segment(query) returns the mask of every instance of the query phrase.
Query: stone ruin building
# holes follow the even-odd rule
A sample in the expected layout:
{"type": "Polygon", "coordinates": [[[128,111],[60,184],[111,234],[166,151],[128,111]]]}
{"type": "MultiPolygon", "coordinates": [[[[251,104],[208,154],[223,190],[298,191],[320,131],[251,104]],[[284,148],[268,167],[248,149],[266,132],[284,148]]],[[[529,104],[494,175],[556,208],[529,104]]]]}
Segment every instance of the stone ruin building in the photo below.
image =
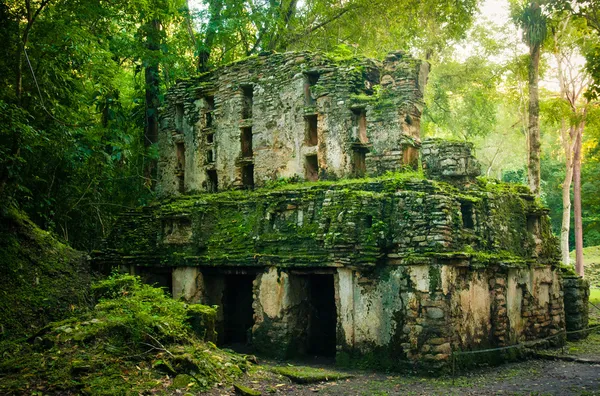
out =
{"type": "MultiPolygon", "coordinates": [[[[452,352],[505,346],[555,336],[552,341],[562,344],[566,325],[563,276],[556,242],[551,233],[547,212],[526,187],[478,180],[479,168],[468,144],[436,140],[420,141],[419,128],[423,92],[428,66],[401,53],[390,53],[383,62],[367,59],[332,59],[322,55],[302,52],[253,57],[179,83],[169,91],[161,116],[158,203],[123,214],[107,241],[104,249],[93,256],[97,266],[121,266],[169,289],[175,298],[219,306],[218,335],[220,344],[250,343],[257,352],[282,357],[306,354],[333,356],[342,364],[362,363],[395,368],[437,369],[449,364],[452,352]]],[[[569,281],[574,294],[582,284],[569,281]]]]}

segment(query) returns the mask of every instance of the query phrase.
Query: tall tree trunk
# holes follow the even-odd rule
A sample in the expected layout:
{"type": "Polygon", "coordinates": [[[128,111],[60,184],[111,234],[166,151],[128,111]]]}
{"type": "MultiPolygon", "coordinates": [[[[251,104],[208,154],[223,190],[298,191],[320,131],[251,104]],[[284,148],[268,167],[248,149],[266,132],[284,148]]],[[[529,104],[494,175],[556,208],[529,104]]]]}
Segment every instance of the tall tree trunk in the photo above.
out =
{"type": "Polygon", "coordinates": [[[529,79],[529,117],[528,134],[529,138],[528,157],[528,175],[529,185],[532,191],[536,196],[540,196],[540,153],[541,149],[539,119],[539,93],[538,89],[539,77],[539,63],[541,52],[541,46],[538,44],[530,46],[530,60],[528,73],[529,79]]]}
{"type": "Polygon", "coordinates": [[[573,180],[574,200],[573,198],[574,212],[575,241],[576,259],[575,267],[576,273],[580,276],[584,276],[583,240],[582,214],[581,199],[581,162],[582,140],[584,121],[582,121],[581,126],[577,131],[576,142],[574,151],[573,168],[573,180]]]}
{"type": "MultiPolygon", "coordinates": [[[[145,76],[145,106],[146,110],[145,119],[144,144],[147,152],[150,147],[158,141],[158,109],[160,104],[159,95],[159,61],[160,39],[160,21],[153,20],[147,23],[146,30],[146,45],[151,55],[146,59],[145,76]]],[[[147,186],[153,187],[156,174],[156,160],[149,157],[144,170],[147,186]]]]}
{"type": "Polygon", "coordinates": [[[206,72],[209,68],[209,60],[220,23],[223,4],[223,0],[209,0],[209,20],[204,40],[199,49],[198,47],[198,72],[206,72]]]}

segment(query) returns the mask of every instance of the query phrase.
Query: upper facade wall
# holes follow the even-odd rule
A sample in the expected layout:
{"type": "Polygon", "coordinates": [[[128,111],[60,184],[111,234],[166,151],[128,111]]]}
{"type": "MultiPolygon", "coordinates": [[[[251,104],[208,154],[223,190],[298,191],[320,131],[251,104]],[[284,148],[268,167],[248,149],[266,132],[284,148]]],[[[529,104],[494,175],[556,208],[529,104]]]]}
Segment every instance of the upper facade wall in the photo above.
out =
{"type": "Polygon", "coordinates": [[[159,178],[158,191],[164,195],[175,195],[181,193],[261,186],[270,180],[292,177],[311,180],[380,174],[414,162],[416,158],[415,146],[419,144],[419,124],[427,65],[399,53],[390,54],[382,63],[368,59],[333,60],[324,56],[310,53],[285,53],[251,58],[177,84],[167,95],[166,105],[161,111],[159,178]]]}

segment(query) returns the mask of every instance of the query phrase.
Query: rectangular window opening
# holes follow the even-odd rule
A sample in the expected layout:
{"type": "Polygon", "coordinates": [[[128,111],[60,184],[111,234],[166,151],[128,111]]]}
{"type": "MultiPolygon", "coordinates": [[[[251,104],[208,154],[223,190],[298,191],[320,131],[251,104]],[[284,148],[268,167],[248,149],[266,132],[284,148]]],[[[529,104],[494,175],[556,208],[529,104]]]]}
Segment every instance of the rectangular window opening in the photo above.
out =
{"type": "Polygon", "coordinates": [[[406,146],[403,150],[403,157],[402,155],[403,163],[404,165],[413,169],[416,170],[418,169],[419,151],[418,149],[412,146],[406,146]]]}
{"type": "Polygon", "coordinates": [[[318,159],[317,155],[310,155],[305,157],[305,179],[309,181],[318,181],[319,172],[318,159]]]}
{"type": "Polygon", "coordinates": [[[308,72],[310,73],[305,73],[305,77],[303,89],[304,89],[305,105],[307,106],[311,106],[315,104],[315,100],[311,93],[311,87],[315,86],[318,82],[320,75],[315,72],[308,72]]]}
{"type": "Polygon", "coordinates": [[[209,163],[213,163],[215,162],[214,153],[212,149],[207,151],[207,162],[209,163]]]}
{"type": "Polygon", "coordinates": [[[353,156],[353,172],[355,176],[360,177],[364,177],[366,173],[366,150],[362,149],[354,149],[353,156]]]}
{"type": "Polygon", "coordinates": [[[214,133],[211,133],[206,135],[206,140],[208,144],[210,144],[214,143],[214,133]]]}
{"type": "Polygon", "coordinates": [[[208,128],[213,126],[213,122],[214,116],[213,118],[214,102],[214,96],[208,96],[204,98],[205,102],[206,113],[206,127],[208,128]]]}
{"type": "Polygon", "coordinates": [[[361,143],[368,143],[367,131],[366,110],[362,109],[353,110],[353,117],[355,132],[355,138],[361,143]]]}
{"type": "Polygon", "coordinates": [[[205,99],[205,103],[207,111],[211,111],[214,110],[215,106],[215,100],[214,96],[207,96],[203,99],[205,99]]]}
{"type": "Polygon", "coordinates": [[[253,96],[253,86],[247,85],[249,86],[242,86],[243,97],[242,110],[242,119],[248,119],[252,118],[253,96]]]}
{"type": "Polygon", "coordinates": [[[312,115],[305,116],[305,132],[306,134],[305,139],[307,146],[316,146],[318,143],[318,118],[316,114],[312,115]]]}
{"type": "Polygon", "coordinates": [[[463,227],[467,229],[473,229],[474,227],[473,205],[470,203],[465,202],[461,203],[461,213],[462,217],[463,227]]]}
{"type": "Polygon", "coordinates": [[[178,191],[182,194],[185,190],[185,146],[183,142],[177,142],[176,145],[176,175],[178,179],[178,191]]]}
{"type": "Polygon", "coordinates": [[[540,216],[533,214],[531,214],[527,216],[527,229],[529,233],[533,234],[537,234],[539,230],[540,224],[540,216]]]}
{"type": "Polygon", "coordinates": [[[254,165],[252,164],[247,164],[242,167],[242,184],[244,189],[253,189],[254,185],[254,165]]]}
{"type": "Polygon", "coordinates": [[[247,158],[252,157],[253,155],[252,138],[252,129],[251,127],[241,128],[241,145],[242,157],[247,158]]]}
{"type": "Polygon", "coordinates": [[[218,192],[218,182],[217,171],[215,170],[207,170],[207,191],[210,192],[214,193],[218,192]]]}
{"type": "Polygon", "coordinates": [[[177,103],[175,106],[175,126],[178,132],[182,132],[183,126],[184,111],[184,107],[183,103],[177,103]]]}

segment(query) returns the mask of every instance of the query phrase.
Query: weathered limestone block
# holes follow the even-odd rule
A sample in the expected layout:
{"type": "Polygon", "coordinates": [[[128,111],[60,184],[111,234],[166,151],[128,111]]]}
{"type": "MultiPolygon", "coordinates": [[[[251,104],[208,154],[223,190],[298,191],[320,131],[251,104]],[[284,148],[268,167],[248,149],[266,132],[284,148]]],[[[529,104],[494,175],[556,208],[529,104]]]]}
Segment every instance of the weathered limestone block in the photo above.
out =
{"type": "Polygon", "coordinates": [[[301,354],[305,351],[305,341],[307,329],[307,289],[306,280],[299,276],[291,276],[284,271],[271,267],[257,277],[254,288],[255,298],[253,305],[255,316],[255,323],[252,329],[252,343],[258,351],[270,356],[283,358],[301,354]]]}
{"type": "Polygon", "coordinates": [[[429,178],[462,183],[471,182],[481,174],[480,165],[472,154],[473,147],[472,143],[462,142],[446,141],[438,139],[428,139],[422,142],[421,154],[422,155],[423,168],[429,178]]]}
{"type": "Polygon", "coordinates": [[[172,274],[172,294],[174,299],[182,299],[189,303],[200,303],[203,299],[203,287],[204,281],[202,275],[198,267],[178,267],[173,269],[172,274]]]}

